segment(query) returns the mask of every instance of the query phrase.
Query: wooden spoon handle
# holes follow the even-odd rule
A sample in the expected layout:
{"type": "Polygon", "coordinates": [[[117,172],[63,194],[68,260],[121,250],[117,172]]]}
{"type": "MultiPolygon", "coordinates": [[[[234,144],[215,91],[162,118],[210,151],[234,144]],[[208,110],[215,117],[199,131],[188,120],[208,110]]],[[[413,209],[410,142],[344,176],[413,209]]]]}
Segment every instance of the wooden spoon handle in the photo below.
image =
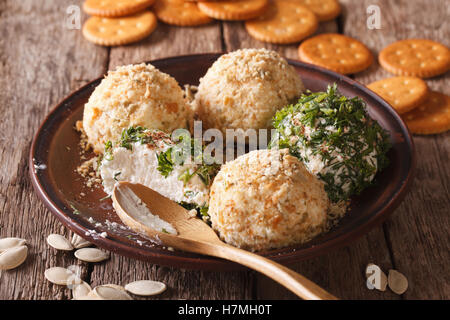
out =
{"type": "Polygon", "coordinates": [[[337,298],[303,276],[293,271],[286,267],[271,260],[250,252],[224,244],[211,244],[206,246],[204,253],[236,262],[258,271],[276,281],[300,297],[307,300],[337,300],[337,298]]]}

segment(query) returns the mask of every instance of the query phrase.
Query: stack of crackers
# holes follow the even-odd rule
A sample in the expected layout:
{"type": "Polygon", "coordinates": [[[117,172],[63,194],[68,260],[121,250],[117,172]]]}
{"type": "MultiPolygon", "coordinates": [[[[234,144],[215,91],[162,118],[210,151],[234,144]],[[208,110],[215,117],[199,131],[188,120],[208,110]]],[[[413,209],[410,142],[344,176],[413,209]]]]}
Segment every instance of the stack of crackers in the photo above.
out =
{"type": "Polygon", "coordinates": [[[435,134],[445,132],[450,129],[450,97],[442,93],[429,90],[428,86],[424,79],[442,75],[450,70],[450,50],[444,45],[434,41],[423,39],[409,39],[395,42],[383,49],[379,55],[379,63],[386,70],[398,76],[380,80],[366,86],[382,97],[400,114],[412,133],[419,134],[435,134]]]}
{"type": "Polygon", "coordinates": [[[157,19],[167,24],[179,26],[196,26],[209,23],[214,20],[239,21],[245,21],[245,28],[251,36],[259,40],[272,43],[285,44],[298,42],[311,35],[317,30],[319,22],[335,19],[340,13],[341,9],[337,0],[218,0],[214,1],[202,0],[85,0],[83,7],[84,11],[93,17],[89,18],[83,28],[83,34],[88,40],[100,45],[110,46],[121,45],[141,40],[153,32],[157,24],[157,19]]]}
{"type": "MultiPolygon", "coordinates": [[[[441,75],[450,70],[450,51],[446,46],[434,41],[423,39],[409,39],[396,42],[383,49],[379,55],[379,63],[385,70],[396,75],[396,77],[380,80],[366,86],[383,98],[400,114],[412,133],[421,134],[433,134],[445,132],[450,129],[450,97],[444,94],[429,90],[428,85],[423,79],[441,75]]],[[[321,34],[306,40],[300,45],[298,51],[300,60],[317,65],[344,74],[353,74],[367,69],[374,61],[372,54],[366,46],[357,40],[343,35],[329,33],[331,34],[321,34]]]]}

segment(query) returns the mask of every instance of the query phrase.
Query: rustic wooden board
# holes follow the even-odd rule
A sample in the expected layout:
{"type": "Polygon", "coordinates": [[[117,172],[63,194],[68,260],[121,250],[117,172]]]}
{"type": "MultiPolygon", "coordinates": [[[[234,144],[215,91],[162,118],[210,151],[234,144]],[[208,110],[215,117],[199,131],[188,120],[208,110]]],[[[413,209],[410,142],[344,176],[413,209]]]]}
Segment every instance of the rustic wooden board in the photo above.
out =
{"type": "MultiPolygon", "coordinates": [[[[267,47],[278,51],[286,57],[297,59],[297,45],[279,46],[262,43],[248,36],[242,23],[216,23],[196,28],[180,28],[160,24],[154,34],[139,43],[110,49],[93,45],[83,39],[80,30],[68,30],[64,24],[66,17],[65,9],[74,3],[68,0],[60,1],[56,7],[53,1],[0,1],[0,105],[0,133],[0,237],[19,236],[29,240],[30,255],[23,265],[13,271],[0,271],[0,299],[71,299],[70,292],[65,288],[50,284],[43,276],[45,269],[51,267],[76,265],[80,267],[82,278],[94,285],[112,283],[123,285],[136,279],[156,279],[166,283],[169,289],[156,299],[290,299],[295,297],[273,281],[252,271],[223,273],[188,271],[157,266],[112,254],[111,260],[98,264],[79,263],[71,253],[60,253],[48,247],[45,241],[46,236],[52,232],[72,236],[46,209],[34,193],[29,180],[27,159],[32,136],[52,106],[73,90],[118,65],[183,54],[226,51],[251,47],[267,47]]],[[[364,268],[368,262],[378,263],[385,271],[393,267],[404,273],[410,279],[410,289],[400,298],[409,299],[450,298],[450,271],[447,263],[450,259],[449,236],[449,167],[450,133],[441,135],[414,138],[419,156],[417,175],[412,191],[401,206],[383,226],[375,229],[351,245],[314,259],[295,264],[293,268],[341,298],[360,299],[399,299],[389,291],[382,293],[369,290],[365,287],[364,268]]],[[[448,46],[450,31],[448,19],[450,9],[444,1],[340,0],[344,8],[343,14],[338,20],[322,24],[318,32],[335,32],[339,30],[364,42],[376,54],[381,48],[397,39],[412,37],[424,37],[444,42],[448,46]],[[382,10],[382,30],[368,30],[366,26],[366,8],[377,3],[382,10]]],[[[365,84],[390,75],[375,63],[369,70],[356,75],[355,79],[365,84]]],[[[450,74],[427,80],[431,88],[450,94],[448,86],[450,74]]]]}
{"type": "MultiPolygon", "coordinates": [[[[406,275],[409,280],[409,289],[402,297],[406,299],[450,299],[450,269],[448,265],[450,258],[450,240],[448,231],[450,227],[449,212],[450,203],[449,194],[450,169],[448,165],[450,149],[450,133],[431,136],[415,136],[414,141],[416,146],[417,162],[417,171],[415,180],[411,190],[402,204],[384,226],[395,268],[406,275]]],[[[424,38],[439,41],[449,46],[450,32],[449,19],[450,9],[447,1],[395,1],[379,0],[351,1],[342,1],[345,7],[343,22],[343,32],[360,40],[368,46],[376,56],[382,48],[394,41],[409,38],[424,38]],[[366,8],[370,5],[378,5],[381,10],[381,30],[368,30],[366,26],[366,8]]],[[[355,79],[365,84],[394,75],[382,69],[377,62],[366,71],[355,75],[355,79]]],[[[426,81],[431,88],[449,95],[450,75],[448,71],[444,76],[436,77],[426,81]]]]}
{"type": "Polygon", "coordinates": [[[193,27],[184,27],[184,28],[172,26],[159,22],[157,29],[149,37],[138,43],[111,49],[109,65],[110,70],[118,65],[142,62],[150,60],[173,56],[200,53],[221,52],[223,49],[221,43],[221,39],[220,22],[214,22],[205,26],[193,27]]]}
{"type": "MultiPolygon", "coordinates": [[[[57,7],[53,1],[4,1],[0,2],[0,51],[0,112],[2,116],[0,127],[1,136],[0,147],[0,237],[15,236],[26,238],[29,243],[29,255],[25,263],[18,268],[10,271],[0,271],[0,299],[63,299],[70,298],[69,290],[51,284],[44,279],[44,272],[48,267],[78,265],[77,261],[71,254],[57,253],[46,244],[46,236],[51,233],[69,234],[67,230],[49,213],[33,191],[28,175],[28,155],[32,137],[51,107],[61,99],[86,81],[104,73],[108,50],[91,45],[83,39],[79,30],[69,30],[65,28],[65,10],[73,1],[60,1],[57,7]]],[[[81,265],[83,277],[87,277],[88,269],[81,265]]]]}
{"type": "MultiPolygon", "coordinates": [[[[298,45],[293,44],[289,45],[277,45],[264,42],[252,38],[247,32],[243,22],[223,22],[223,37],[226,51],[231,51],[243,48],[265,48],[277,51],[284,57],[292,59],[298,59],[297,49],[298,45]]],[[[320,24],[316,34],[328,32],[337,32],[337,26],[336,21],[328,21],[320,24]]]]}

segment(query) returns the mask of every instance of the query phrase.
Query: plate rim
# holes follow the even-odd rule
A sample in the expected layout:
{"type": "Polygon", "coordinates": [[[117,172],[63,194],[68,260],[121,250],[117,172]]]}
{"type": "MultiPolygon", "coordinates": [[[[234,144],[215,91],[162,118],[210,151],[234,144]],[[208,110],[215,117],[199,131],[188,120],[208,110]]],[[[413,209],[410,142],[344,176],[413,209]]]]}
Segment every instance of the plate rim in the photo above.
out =
{"type": "MultiPolygon", "coordinates": [[[[160,262],[169,253],[162,253],[152,252],[147,249],[136,247],[131,247],[119,241],[85,234],[89,230],[72,219],[64,210],[54,203],[41,183],[34,167],[34,156],[36,152],[37,143],[50,119],[55,115],[64,104],[80,92],[100,81],[104,78],[105,74],[74,90],[55,105],[42,121],[33,137],[28,159],[29,173],[34,190],[47,209],[62,222],[65,227],[101,248],[132,258],[153,263],[160,265],[184,269],[199,270],[221,270],[226,271],[245,270],[245,267],[223,259],[200,255],[194,257],[179,256],[175,254],[170,254],[170,263],[160,262]],[[158,259],[155,263],[149,258],[158,259]]],[[[416,168],[416,156],[414,140],[407,126],[399,115],[385,100],[362,84],[357,81],[346,76],[318,66],[292,59],[286,59],[289,64],[302,68],[311,69],[315,72],[323,73],[355,87],[358,91],[362,91],[383,106],[400,126],[403,135],[410,150],[411,166],[402,184],[391,197],[389,201],[375,214],[357,228],[353,229],[330,240],[302,250],[302,256],[296,251],[284,252],[280,254],[273,252],[262,253],[261,255],[283,264],[288,264],[322,255],[334,249],[341,248],[355,241],[372,229],[383,222],[399,205],[403,200],[412,184],[416,168]]],[[[169,64],[179,60],[186,60],[203,58],[214,60],[224,53],[200,53],[174,56],[143,62],[154,64],[169,64]]]]}

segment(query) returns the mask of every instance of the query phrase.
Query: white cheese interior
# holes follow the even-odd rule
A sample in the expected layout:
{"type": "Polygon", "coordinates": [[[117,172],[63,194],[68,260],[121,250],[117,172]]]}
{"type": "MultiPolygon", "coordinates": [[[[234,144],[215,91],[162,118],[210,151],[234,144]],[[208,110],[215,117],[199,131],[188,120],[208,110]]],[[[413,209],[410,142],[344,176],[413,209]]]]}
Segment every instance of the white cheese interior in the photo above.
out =
{"type": "Polygon", "coordinates": [[[125,181],[142,184],[177,202],[184,202],[193,203],[199,206],[207,205],[209,198],[209,190],[202,181],[196,174],[192,177],[186,185],[178,177],[187,170],[192,173],[196,168],[195,164],[174,165],[174,169],[166,178],[157,170],[158,164],[157,155],[165,149],[155,148],[137,142],[132,145],[132,151],[123,147],[114,147],[112,154],[112,160],[103,159],[101,164],[100,171],[103,183],[104,191],[110,196],[117,181],[125,181]]]}
{"type": "Polygon", "coordinates": [[[120,198],[120,202],[122,207],[130,217],[148,227],[160,232],[164,232],[176,235],[177,233],[176,229],[169,223],[158,216],[151,213],[147,206],[142,201],[129,187],[121,185],[117,189],[117,194],[120,198]]]}

